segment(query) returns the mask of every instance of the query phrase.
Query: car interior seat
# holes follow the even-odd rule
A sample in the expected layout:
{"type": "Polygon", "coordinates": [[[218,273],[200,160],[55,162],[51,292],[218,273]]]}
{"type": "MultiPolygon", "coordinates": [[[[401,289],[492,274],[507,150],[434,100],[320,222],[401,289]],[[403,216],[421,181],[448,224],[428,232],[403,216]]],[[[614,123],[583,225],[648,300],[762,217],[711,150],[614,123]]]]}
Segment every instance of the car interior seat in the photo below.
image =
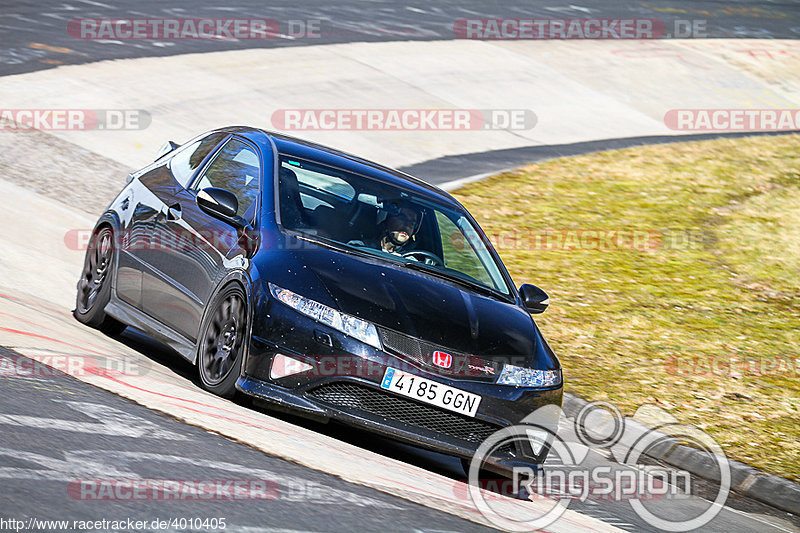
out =
{"type": "Polygon", "coordinates": [[[294,229],[306,226],[303,214],[305,210],[300,197],[300,190],[297,176],[295,172],[290,169],[285,168],[281,168],[279,176],[279,192],[281,223],[286,227],[294,229]]]}

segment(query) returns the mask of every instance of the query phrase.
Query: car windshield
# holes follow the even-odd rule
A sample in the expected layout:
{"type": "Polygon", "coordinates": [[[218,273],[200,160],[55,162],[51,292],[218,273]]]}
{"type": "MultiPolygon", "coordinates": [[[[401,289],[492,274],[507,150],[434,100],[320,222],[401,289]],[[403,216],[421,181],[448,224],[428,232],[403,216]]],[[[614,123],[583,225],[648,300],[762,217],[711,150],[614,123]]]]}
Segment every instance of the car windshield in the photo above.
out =
{"type": "Polygon", "coordinates": [[[478,290],[488,290],[508,296],[510,291],[499,266],[481,238],[481,234],[460,209],[388,183],[303,160],[282,155],[280,159],[279,191],[280,219],[284,228],[318,239],[436,275],[478,290]]]}

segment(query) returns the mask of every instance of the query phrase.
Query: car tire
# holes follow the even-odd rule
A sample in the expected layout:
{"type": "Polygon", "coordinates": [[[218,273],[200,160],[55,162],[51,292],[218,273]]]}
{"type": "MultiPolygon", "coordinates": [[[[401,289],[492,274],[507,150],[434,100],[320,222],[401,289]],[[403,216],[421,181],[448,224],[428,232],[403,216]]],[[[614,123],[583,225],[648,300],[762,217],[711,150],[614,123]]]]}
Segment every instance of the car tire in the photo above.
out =
{"type": "Polygon", "coordinates": [[[197,346],[197,365],[201,384],[203,388],[221,397],[232,398],[236,395],[235,385],[239,376],[246,344],[247,328],[247,305],[244,291],[238,283],[231,283],[218,292],[209,306],[200,330],[197,346]]]}
{"type": "Polygon", "coordinates": [[[114,270],[115,263],[113,230],[108,226],[102,226],[95,231],[90,239],[84,262],[82,273],[77,287],[76,304],[74,315],[77,320],[89,326],[100,330],[109,335],[114,336],[120,334],[127,326],[105,313],[105,308],[111,298],[111,281],[114,270]]]}

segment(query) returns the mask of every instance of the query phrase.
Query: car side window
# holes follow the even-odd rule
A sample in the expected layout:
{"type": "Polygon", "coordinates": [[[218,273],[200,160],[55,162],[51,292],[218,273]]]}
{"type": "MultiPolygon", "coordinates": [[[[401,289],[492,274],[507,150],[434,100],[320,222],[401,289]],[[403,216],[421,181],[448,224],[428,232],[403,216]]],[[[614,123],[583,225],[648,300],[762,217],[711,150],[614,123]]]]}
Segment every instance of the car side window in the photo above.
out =
{"type": "Polygon", "coordinates": [[[190,181],[195,172],[205,158],[227,135],[226,133],[214,133],[195,141],[189,143],[179,148],[169,161],[169,167],[174,177],[183,188],[188,187],[190,181]]]}
{"type": "MultiPolygon", "coordinates": [[[[282,167],[292,170],[296,173],[299,184],[303,185],[310,191],[323,191],[329,194],[337,197],[343,201],[350,202],[355,195],[355,191],[353,187],[340,177],[311,171],[304,169],[295,167],[284,163],[282,167]]],[[[305,205],[306,203],[306,198],[302,198],[305,205]]],[[[313,209],[315,205],[309,207],[313,209]]]]}
{"type": "Polygon", "coordinates": [[[208,187],[215,187],[227,190],[235,195],[238,201],[238,207],[237,214],[250,223],[254,222],[259,192],[260,162],[258,154],[254,148],[242,140],[232,138],[225,144],[192,187],[195,192],[208,187]]]}
{"type": "Polygon", "coordinates": [[[485,268],[480,267],[481,261],[473,247],[466,240],[462,231],[443,213],[437,211],[436,215],[441,241],[442,257],[445,267],[458,270],[489,286],[493,286],[492,280],[485,268]]]}

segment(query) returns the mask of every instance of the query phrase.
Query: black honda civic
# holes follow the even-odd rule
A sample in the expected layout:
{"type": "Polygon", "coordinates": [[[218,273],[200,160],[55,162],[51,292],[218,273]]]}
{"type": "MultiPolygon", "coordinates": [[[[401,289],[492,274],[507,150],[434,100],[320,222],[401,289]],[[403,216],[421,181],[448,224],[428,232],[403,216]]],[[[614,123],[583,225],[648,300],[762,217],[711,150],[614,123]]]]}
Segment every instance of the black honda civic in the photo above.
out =
{"type": "MultiPolygon", "coordinates": [[[[114,335],[130,324],[170,346],[197,366],[203,388],[227,398],[238,391],[269,403],[272,407],[323,420],[336,420],[467,460],[485,439],[503,427],[515,425],[542,406],[561,406],[563,384],[560,363],[531,316],[547,308],[547,295],[532,284],[517,289],[489,240],[469,213],[449,194],[409,175],[327,147],[255,128],[233,127],[205,133],[180,146],[167,142],[153,163],[129,176],[128,183],[94,226],[78,288],[75,314],[79,321],[114,335]]],[[[539,434],[494,449],[483,466],[503,473],[517,465],[541,464],[548,452],[549,442],[539,434]]],[[[547,424],[555,431],[557,418],[547,424]]]]}

